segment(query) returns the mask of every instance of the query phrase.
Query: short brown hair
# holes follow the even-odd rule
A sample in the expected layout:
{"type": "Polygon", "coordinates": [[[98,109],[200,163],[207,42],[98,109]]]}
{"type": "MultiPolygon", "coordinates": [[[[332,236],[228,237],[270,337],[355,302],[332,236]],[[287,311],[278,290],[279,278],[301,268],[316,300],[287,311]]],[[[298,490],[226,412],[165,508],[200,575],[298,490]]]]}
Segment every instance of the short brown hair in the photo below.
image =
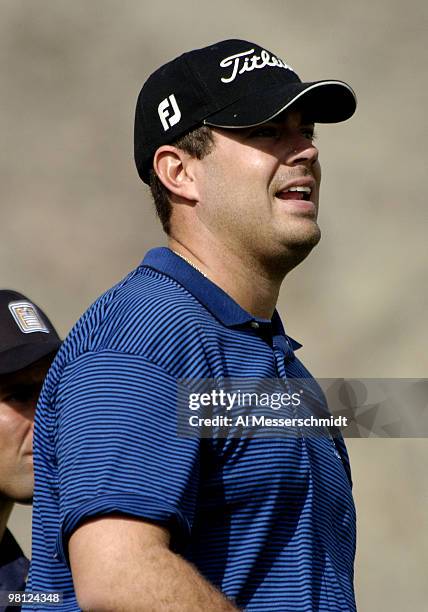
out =
{"type": "MultiPolygon", "coordinates": [[[[203,125],[189,132],[171,144],[189,154],[189,155],[198,159],[202,159],[211,152],[214,142],[212,130],[209,126],[203,125]]],[[[150,169],[150,188],[157,214],[162,224],[163,229],[168,236],[170,232],[170,220],[172,209],[169,197],[170,193],[168,189],[162,183],[153,169],[150,169]]]]}

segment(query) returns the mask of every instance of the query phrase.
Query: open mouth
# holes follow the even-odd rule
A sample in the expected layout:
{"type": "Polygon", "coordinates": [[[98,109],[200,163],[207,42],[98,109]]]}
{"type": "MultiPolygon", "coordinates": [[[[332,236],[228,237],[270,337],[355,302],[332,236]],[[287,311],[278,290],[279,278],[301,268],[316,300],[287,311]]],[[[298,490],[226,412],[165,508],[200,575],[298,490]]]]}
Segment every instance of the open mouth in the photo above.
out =
{"type": "Polygon", "coordinates": [[[276,193],[274,197],[285,200],[297,200],[310,201],[312,191],[311,187],[307,186],[294,186],[282,190],[276,193]]]}

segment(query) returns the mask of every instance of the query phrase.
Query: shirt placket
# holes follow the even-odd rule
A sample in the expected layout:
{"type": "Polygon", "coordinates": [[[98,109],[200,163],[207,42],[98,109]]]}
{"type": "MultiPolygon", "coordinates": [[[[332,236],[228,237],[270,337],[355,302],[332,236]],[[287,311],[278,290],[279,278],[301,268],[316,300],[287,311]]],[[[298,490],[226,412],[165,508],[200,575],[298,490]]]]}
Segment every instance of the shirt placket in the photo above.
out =
{"type": "MultiPolygon", "coordinates": [[[[290,383],[290,378],[287,373],[286,363],[295,359],[294,353],[286,338],[282,336],[273,336],[272,346],[274,355],[275,367],[278,378],[280,378],[286,389],[288,394],[292,396],[293,390],[290,383]]],[[[295,406],[292,406],[293,417],[298,418],[297,410],[295,406]]],[[[299,437],[303,437],[303,433],[301,427],[298,427],[299,437]]]]}

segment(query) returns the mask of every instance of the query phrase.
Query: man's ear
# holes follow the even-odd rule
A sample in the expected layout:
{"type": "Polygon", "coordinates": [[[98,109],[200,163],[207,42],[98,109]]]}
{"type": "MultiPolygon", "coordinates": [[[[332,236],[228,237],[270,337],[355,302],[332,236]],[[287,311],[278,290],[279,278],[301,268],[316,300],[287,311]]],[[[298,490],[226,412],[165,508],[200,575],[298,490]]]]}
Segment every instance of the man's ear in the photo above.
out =
{"type": "Polygon", "coordinates": [[[171,193],[176,195],[181,198],[192,201],[198,200],[198,193],[196,184],[194,179],[193,164],[194,159],[189,154],[178,148],[171,145],[163,145],[157,149],[153,161],[153,168],[158,177],[163,184],[171,193]]]}

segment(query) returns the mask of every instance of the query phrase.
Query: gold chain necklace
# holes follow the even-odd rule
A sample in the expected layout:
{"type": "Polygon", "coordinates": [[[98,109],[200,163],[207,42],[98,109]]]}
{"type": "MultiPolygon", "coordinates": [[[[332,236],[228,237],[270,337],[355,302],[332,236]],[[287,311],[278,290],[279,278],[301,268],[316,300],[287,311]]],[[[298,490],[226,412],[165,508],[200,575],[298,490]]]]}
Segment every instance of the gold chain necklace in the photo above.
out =
{"type": "Polygon", "coordinates": [[[203,272],[193,263],[187,258],[183,255],[172,249],[171,249],[173,253],[180,257],[181,258],[185,261],[191,266],[195,269],[206,278],[208,278],[206,274],[203,272]]]}

